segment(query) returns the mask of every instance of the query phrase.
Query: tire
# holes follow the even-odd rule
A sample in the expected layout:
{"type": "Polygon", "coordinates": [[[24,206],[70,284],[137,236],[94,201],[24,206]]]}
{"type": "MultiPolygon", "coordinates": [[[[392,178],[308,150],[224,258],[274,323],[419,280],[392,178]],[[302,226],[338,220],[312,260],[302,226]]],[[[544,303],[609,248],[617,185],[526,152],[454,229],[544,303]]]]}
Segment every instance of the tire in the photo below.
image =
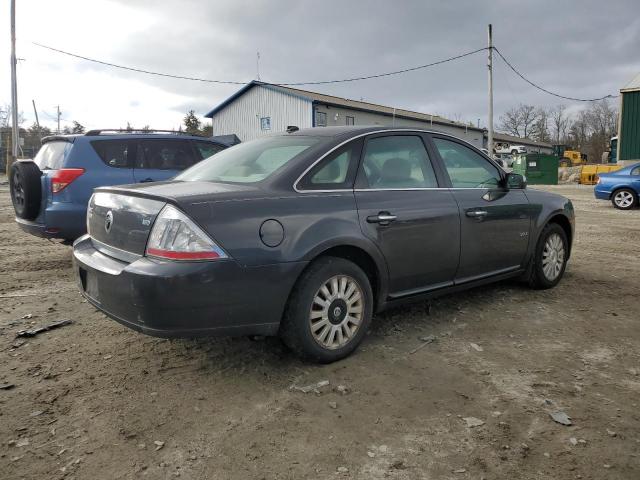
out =
{"type": "Polygon", "coordinates": [[[568,240],[565,232],[561,226],[554,223],[550,223],[545,226],[540,235],[536,245],[535,254],[530,267],[531,272],[528,281],[530,287],[537,289],[547,289],[555,287],[561,280],[565,271],[568,258],[569,249],[568,240]]]}
{"type": "Polygon", "coordinates": [[[611,197],[611,201],[614,207],[621,210],[629,210],[635,208],[638,204],[638,196],[634,190],[627,188],[622,188],[613,192],[611,197]]]}
{"type": "Polygon", "coordinates": [[[565,159],[561,159],[559,163],[559,166],[562,167],[569,167],[571,162],[565,159]]]}
{"type": "Polygon", "coordinates": [[[512,155],[514,155],[518,154],[518,150],[514,149],[512,149],[511,152],[512,155]]]}
{"type": "Polygon", "coordinates": [[[17,161],[12,164],[9,178],[11,199],[17,216],[27,220],[34,220],[38,215],[42,198],[41,183],[40,177],[42,173],[36,164],[31,161],[17,161]]]}
{"type": "Polygon", "coordinates": [[[361,342],[370,326],[373,310],[373,295],[369,279],[365,273],[354,263],[342,258],[326,256],[315,260],[303,273],[294,287],[284,314],[280,328],[280,335],[284,343],[301,358],[320,363],[330,363],[344,358],[353,352],[361,342]],[[316,299],[322,301],[330,301],[325,306],[315,302],[316,299]],[[332,299],[335,292],[339,293],[332,299]],[[359,300],[355,300],[359,293],[359,300]]]}

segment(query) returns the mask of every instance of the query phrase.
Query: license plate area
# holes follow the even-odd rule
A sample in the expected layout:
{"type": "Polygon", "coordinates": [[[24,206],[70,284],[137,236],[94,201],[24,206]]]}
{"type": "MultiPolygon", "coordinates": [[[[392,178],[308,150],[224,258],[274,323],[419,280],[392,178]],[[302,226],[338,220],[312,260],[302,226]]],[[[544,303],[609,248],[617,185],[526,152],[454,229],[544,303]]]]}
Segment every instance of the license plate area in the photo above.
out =
{"type": "Polygon", "coordinates": [[[84,269],[80,267],[79,270],[79,276],[82,288],[85,294],[93,300],[99,302],[100,300],[98,278],[97,275],[93,272],[84,269]]]}

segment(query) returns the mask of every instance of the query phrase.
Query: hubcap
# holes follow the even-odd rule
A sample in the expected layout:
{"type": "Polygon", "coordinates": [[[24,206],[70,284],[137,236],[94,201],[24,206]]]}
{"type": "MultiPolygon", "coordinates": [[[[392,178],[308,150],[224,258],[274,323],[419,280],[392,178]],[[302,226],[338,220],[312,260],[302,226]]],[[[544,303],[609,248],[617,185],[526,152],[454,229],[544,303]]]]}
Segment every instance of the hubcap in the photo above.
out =
{"type": "Polygon", "coordinates": [[[14,203],[20,206],[23,206],[25,202],[24,199],[24,194],[19,173],[16,171],[13,176],[13,187],[14,185],[13,193],[14,203]]]}
{"type": "Polygon", "coordinates": [[[364,296],[361,288],[354,278],[344,275],[339,275],[331,278],[321,286],[314,296],[309,316],[310,328],[314,339],[324,348],[333,350],[345,346],[354,336],[361,325],[364,305],[364,296]]]}
{"type": "Polygon", "coordinates": [[[633,196],[630,192],[626,191],[621,191],[616,194],[614,198],[615,203],[620,207],[626,208],[632,205],[633,201],[633,196]]]}
{"type": "Polygon", "coordinates": [[[544,246],[542,260],[542,266],[545,277],[550,281],[555,280],[559,275],[564,264],[565,254],[564,244],[559,234],[553,232],[547,239],[544,246]]]}

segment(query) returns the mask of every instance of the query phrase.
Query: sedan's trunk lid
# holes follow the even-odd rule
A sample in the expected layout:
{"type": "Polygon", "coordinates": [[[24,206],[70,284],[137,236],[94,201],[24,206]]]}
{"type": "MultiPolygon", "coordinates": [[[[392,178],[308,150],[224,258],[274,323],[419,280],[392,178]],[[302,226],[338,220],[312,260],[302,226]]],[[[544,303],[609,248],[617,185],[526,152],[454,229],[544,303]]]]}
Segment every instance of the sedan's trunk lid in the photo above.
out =
{"type": "Polygon", "coordinates": [[[91,237],[94,247],[103,253],[121,260],[130,262],[144,255],[147,241],[156,218],[167,202],[173,204],[190,215],[197,211],[210,212],[211,202],[249,198],[263,195],[260,189],[243,185],[214,183],[210,182],[159,182],[153,184],[110,187],[102,187],[96,190],[89,203],[87,215],[87,229],[91,237]]]}

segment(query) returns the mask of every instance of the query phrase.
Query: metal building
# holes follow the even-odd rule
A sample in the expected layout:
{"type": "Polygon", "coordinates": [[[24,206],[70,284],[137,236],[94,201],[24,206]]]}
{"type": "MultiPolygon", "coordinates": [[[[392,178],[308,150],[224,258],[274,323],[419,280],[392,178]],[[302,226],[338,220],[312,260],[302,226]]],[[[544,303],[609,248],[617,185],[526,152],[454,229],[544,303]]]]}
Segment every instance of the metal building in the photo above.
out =
{"type": "MultiPolygon", "coordinates": [[[[318,126],[357,125],[376,125],[427,129],[440,131],[454,135],[469,142],[478,148],[487,147],[487,130],[472,125],[454,121],[438,116],[349,99],[257,81],[253,80],[204,116],[212,119],[213,136],[235,134],[242,141],[254,139],[272,132],[283,131],[291,124],[303,128],[318,126]]],[[[551,153],[551,145],[502,134],[496,132],[493,137],[499,141],[525,145],[531,151],[551,153]]]]}
{"type": "Polygon", "coordinates": [[[617,155],[618,163],[627,164],[631,164],[640,161],[640,73],[633,80],[620,90],[621,94],[618,128],[618,148],[617,155]]]}

